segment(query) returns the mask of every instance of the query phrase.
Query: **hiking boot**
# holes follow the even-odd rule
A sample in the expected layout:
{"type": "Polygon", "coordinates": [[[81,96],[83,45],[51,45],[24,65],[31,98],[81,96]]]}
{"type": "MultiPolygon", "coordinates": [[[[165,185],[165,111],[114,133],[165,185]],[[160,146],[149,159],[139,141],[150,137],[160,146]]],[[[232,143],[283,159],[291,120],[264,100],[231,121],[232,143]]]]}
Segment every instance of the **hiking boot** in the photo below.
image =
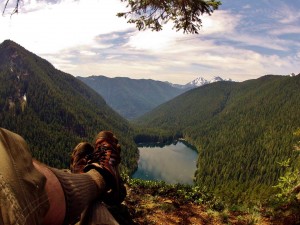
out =
{"type": "Polygon", "coordinates": [[[84,173],[84,169],[87,164],[89,160],[89,157],[93,154],[94,150],[94,147],[90,144],[87,142],[81,142],[75,147],[72,153],[71,158],[70,169],[72,173],[84,173]]]}
{"type": "Polygon", "coordinates": [[[91,169],[95,169],[100,172],[100,173],[104,178],[106,182],[107,188],[107,192],[103,199],[104,202],[109,205],[113,205],[120,204],[124,199],[126,195],[126,189],[120,176],[118,168],[121,160],[120,156],[121,148],[116,137],[114,136],[112,132],[108,131],[102,131],[97,135],[95,143],[95,149],[93,154],[88,162],[88,164],[84,169],[85,172],[91,169]]]}

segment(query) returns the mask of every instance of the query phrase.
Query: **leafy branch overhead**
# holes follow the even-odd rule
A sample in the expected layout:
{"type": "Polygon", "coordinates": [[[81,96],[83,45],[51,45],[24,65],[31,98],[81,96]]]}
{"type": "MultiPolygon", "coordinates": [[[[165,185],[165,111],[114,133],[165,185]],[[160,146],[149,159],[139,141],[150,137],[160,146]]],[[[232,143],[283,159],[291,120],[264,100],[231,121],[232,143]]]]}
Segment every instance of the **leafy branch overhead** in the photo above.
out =
{"type": "Polygon", "coordinates": [[[185,33],[198,33],[201,28],[202,24],[201,15],[206,14],[210,15],[215,10],[221,5],[220,1],[213,0],[209,1],[203,0],[120,0],[123,2],[128,2],[127,7],[131,9],[127,12],[118,13],[117,16],[128,18],[128,23],[134,23],[139,30],[151,29],[153,31],[158,31],[162,30],[163,25],[170,21],[174,22],[174,27],[177,31],[181,30],[185,33]]]}
{"type": "MultiPolygon", "coordinates": [[[[10,14],[12,15],[16,13],[18,13],[19,6],[20,0],[17,0],[15,4],[15,6],[13,12],[10,14]]],[[[10,0],[6,0],[5,4],[2,14],[3,16],[10,0]]]]}
{"type": "MultiPolygon", "coordinates": [[[[119,0],[122,2],[126,2],[129,9],[129,11],[125,12],[121,12],[116,15],[119,17],[123,17],[128,19],[128,23],[135,24],[138,29],[141,30],[151,29],[153,31],[158,31],[162,30],[164,24],[168,22],[173,22],[174,26],[172,27],[178,31],[182,29],[184,33],[189,33],[196,34],[200,31],[202,24],[201,15],[206,14],[210,15],[221,5],[221,1],[215,0],[119,0]]],[[[16,0],[15,8],[12,13],[13,14],[18,12],[20,0],[16,0]]],[[[3,13],[5,12],[7,5],[11,0],[7,0],[4,8],[3,13]]]]}

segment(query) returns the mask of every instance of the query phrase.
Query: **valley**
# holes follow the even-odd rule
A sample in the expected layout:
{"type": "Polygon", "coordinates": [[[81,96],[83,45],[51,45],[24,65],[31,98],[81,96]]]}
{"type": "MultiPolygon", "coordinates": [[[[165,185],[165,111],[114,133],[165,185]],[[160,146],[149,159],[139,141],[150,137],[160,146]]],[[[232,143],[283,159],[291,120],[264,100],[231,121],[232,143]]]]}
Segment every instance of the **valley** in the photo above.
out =
{"type": "Polygon", "coordinates": [[[164,132],[165,139],[177,136],[181,136],[198,149],[199,153],[196,176],[196,184],[207,188],[228,201],[241,201],[248,202],[260,200],[266,200],[273,191],[272,187],[277,181],[280,176],[284,174],[285,169],[278,164],[290,158],[292,168],[299,168],[299,153],[295,152],[293,147],[299,138],[294,135],[300,125],[299,115],[300,111],[300,94],[299,90],[300,84],[300,75],[292,77],[286,76],[265,76],[258,79],[246,81],[241,83],[229,82],[219,82],[197,88],[187,92],[160,106],[134,121],[138,127],[148,127],[140,130],[141,135],[154,130],[158,133],[164,132]]]}
{"type": "Polygon", "coordinates": [[[135,119],[152,110],[158,106],[187,91],[197,87],[216,82],[223,81],[232,81],[230,80],[225,80],[218,76],[210,80],[200,77],[184,85],[173,84],[169,82],[165,82],[148,79],[132,79],[125,77],[120,77],[110,78],[103,76],[76,77],[80,80],[96,91],[98,94],[102,96],[109,106],[122,116],[129,120],[135,119]]]}
{"type": "MultiPolygon", "coordinates": [[[[9,39],[0,44],[0,126],[20,134],[26,139],[35,158],[51,166],[68,169],[71,151],[79,141],[88,141],[93,143],[95,135],[101,130],[111,130],[116,134],[122,146],[121,156],[122,160],[120,169],[130,185],[132,193],[139,193],[137,202],[141,201],[142,193],[137,190],[144,188],[156,198],[163,196],[168,199],[171,195],[172,208],[178,206],[172,193],[180,193],[186,203],[205,204],[209,207],[223,212],[227,206],[233,210],[235,206],[253,208],[264,205],[279,192],[274,188],[282,177],[294,176],[292,182],[278,191],[286,193],[275,203],[278,210],[282,205],[288,206],[292,203],[299,207],[293,187],[300,183],[298,169],[300,165],[299,151],[300,131],[300,74],[294,76],[270,75],[242,82],[222,81],[210,83],[184,91],[167,83],[150,80],[135,81],[125,78],[111,80],[115,86],[110,86],[103,80],[110,80],[104,77],[93,77],[93,79],[102,79],[101,83],[105,84],[111,96],[120,97],[120,101],[130,110],[131,106],[136,109],[124,115],[114,110],[108,98],[101,97],[93,88],[71,75],[58,70],[48,62],[9,39]],[[139,181],[130,177],[138,168],[139,154],[137,144],[141,142],[168,143],[181,138],[197,148],[198,154],[195,161],[195,182],[187,186],[169,186],[165,184],[139,181]],[[146,110],[141,106],[129,101],[131,94],[141,103],[148,101],[153,105],[146,110]],[[136,86],[126,87],[126,83],[136,83],[136,86]],[[145,110],[137,112],[137,108],[145,110]],[[119,88],[124,83],[124,89],[119,88]]],[[[276,212],[273,216],[266,217],[261,221],[268,221],[280,213],[276,212]]],[[[128,200],[127,205],[134,204],[128,200]]],[[[228,217],[234,213],[228,213],[228,217]]],[[[291,215],[295,215],[294,210],[291,215]]]]}

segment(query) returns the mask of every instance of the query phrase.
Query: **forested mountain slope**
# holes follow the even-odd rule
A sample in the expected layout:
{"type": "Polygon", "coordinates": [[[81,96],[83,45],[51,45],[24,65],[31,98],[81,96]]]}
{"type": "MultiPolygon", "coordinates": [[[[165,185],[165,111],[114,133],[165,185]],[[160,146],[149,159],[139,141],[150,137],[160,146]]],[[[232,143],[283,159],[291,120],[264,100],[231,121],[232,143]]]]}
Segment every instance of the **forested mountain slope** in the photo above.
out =
{"type": "Polygon", "coordinates": [[[122,152],[123,158],[122,164],[131,172],[137,165],[137,159],[138,155],[137,148],[133,140],[130,127],[126,120],[113,111],[106,103],[96,92],[80,81],[72,76],[55,69],[50,63],[25,49],[12,41],[6,40],[0,46],[0,126],[18,133],[24,137],[29,144],[34,156],[40,160],[52,166],[65,167],[69,165],[70,152],[80,140],[84,140],[93,141],[94,136],[101,130],[111,130],[117,135],[123,148],[122,152]]]}
{"type": "Polygon", "coordinates": [[[283,172],[278,162],[291,158],[292,166],[299,166],[299,152],[295,151],[293,146],[297,141],[293,134],[300,126],[300,76],[291,77],[285,76],[274,76],[270,75],[240,83],[226,82],[220,82],[207,85],[191,90],[160,106],[134,122],[141,126],[154,129],[159,133],[169,133],[169,135],[181,134],[184,138],[199,149],[198,168],[196,174],[196,183],[201,186],[213,191],[229,201],[248,201],[267,198],[272,191],[272,187],[283,172]]]}
{"type": "Polygon", "coordinates": [[[85,83],[92,88],[102,96],[111,107],[124,117],[128,119],[132,119],[142,115],[147,112],[153,109],[159,105],[167,101],[184,92],[184,89],[176,88],[165,82],[143,79],[132,79],[124,77],[109,78],[104,76],[92,76],[88,77],[76,77],[85,83]]]}

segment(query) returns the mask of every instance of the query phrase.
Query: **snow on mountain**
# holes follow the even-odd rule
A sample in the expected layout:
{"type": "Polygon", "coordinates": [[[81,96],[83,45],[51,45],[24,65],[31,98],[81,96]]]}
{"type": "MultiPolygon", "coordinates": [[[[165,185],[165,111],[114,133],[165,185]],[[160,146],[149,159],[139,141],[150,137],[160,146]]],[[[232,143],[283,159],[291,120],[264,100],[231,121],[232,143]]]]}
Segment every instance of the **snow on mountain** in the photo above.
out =
{"type": "Polygon", "coordinates": [[[221,81],[233,81],[230,79],[224,79],[219,76],[214,76],[212,79],[208,80],[202,77],[199,77],[192,81],[184,85],[174,84],[168,82],[171,86],[183,89],[190,89],[202,86],[208,84],[221,81]]]}
{"type": "Polygon", "coordinates": [[[209,84],[220,81],[233,81],[230,79],[223,79],[222,77],[216,76],[209,80],[204,79],[206,78],[200,77],[199,77],[192,81],[184,85],[182,85],[182,88],[189,88],[189,89],[202,86],[206,84],[209,84]]]}
{"type": "Polygon", "coordinates": [[[216,76],[212,78],[209,82],[209,83],[220,82],[218,81],[223,81],[225,80],[220,77],[220,76],[216,76]]]}
{"type": "Polygon", "coordinates": [[[193,87],[191,88],[202,86],[209,83],[209,81],[202,77],[199,77],[194,80],[190,82],[183,86],[185,86],[185,88],[193,87]]]}

